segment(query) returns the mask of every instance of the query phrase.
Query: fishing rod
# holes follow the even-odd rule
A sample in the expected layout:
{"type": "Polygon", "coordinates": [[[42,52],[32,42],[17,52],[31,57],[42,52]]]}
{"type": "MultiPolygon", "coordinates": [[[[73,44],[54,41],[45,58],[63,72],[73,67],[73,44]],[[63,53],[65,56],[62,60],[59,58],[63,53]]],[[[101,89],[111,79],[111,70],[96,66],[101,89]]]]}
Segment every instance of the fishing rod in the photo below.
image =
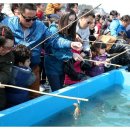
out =
{"type": "Polygon", "coordinates": [[[128,51],[130,51],[130,49],[128,49],[124,51],[108,59],[111,60],[127,52],[128,51]]]}
{"type": "Polygon", "coordinates": [[[55,97],[68,99],[73,100],[85,101],[86,103],[88,100],[88,99],[76,97],[67,96],[55,94],[43,92],[38,91],[26,88],[24,88],[12,85],[2,84],[0,82],[0,88],[3,88],[8,87],[18,89],[27,91],[36,93],[46,95],[55,97]]]}
{"type": "Polygon", "coordinates": [[[91,12],[100,6],[102,5],[100,3],[99,5],[95,7],[89,11],[85,13],[79,17],[75,20],[73,21],[69,24],[61,29],[55,33],[48,37],[44,40],[38,44],[31,48],[31,50],[32,50],[43,43],[57,34],[61,31],[73,24],[73,23],[77,21],[81,18],[85,16],[87,14],[91,12]]]}
{"type": "Polygon", "coordinates": [[[122,67],[122,65],[115,64],[109,63],[106,61],[99,61],[88,59],[84,59],[85,61],[89,61],[97,63],[98,62],[99,63],[106,64],[118,67],[122,67]]]}

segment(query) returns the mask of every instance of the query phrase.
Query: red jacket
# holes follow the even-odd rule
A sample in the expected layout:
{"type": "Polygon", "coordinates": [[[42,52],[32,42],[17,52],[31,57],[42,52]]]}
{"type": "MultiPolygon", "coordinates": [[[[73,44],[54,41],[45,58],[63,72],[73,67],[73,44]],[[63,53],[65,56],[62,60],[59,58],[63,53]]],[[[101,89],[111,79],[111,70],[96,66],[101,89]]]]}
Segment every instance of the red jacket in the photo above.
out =
{"type": "MultiPolygon", "coordinates": [[[[77,81],[71,80],[69,76],[67,75],[65,75],[65,77],[64,84],[67,85],[75,84],[76,83],[81,81],[77,81]]],[[[82,61],[77,61],[74,63],[74,67],[76,71],[77,72],[81,72],[80,63],[82,61]]],[[[72,50],[72,52],[80,54],[80,51],[72,50]]]]}
{"type": "Polygon", "coordinates": [[[42,11],[38,11],[36,14],[36,15],[41,21],[43,18],[44,13],[42,11]]]}

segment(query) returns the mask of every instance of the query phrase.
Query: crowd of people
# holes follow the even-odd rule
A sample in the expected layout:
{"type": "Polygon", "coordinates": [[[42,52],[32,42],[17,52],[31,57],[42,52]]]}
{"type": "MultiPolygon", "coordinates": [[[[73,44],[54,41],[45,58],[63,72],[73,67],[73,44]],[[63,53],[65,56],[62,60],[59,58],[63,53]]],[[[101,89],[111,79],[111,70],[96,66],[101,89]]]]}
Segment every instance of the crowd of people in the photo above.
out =
{"type": "MultiPolygon", "coordinates": [[[[125,54],[115,58],[110,61],[109,58],[116,54],[124,51],[129,48],[130,28],[130,16],[128,15],[120,16],[119,12],[113,10],[107,15],[102,16],[101,14],[93,12],[88,9],[78,10],[78,3],[63,4],[57,3],[50,3],[48,4],[39,3],[35,4],[9,4],[8,9],[11,12],[2,13],[3,8],[5,4],[0,4],[0,81],[1,85],[6,84],[17,86],[24,88],[28,88],[39,91],[44,91],[50,89],[52,92],[60,89],[66,86],[74,84],[95,76],[99,75],[103,73],[118,68],[115,66],[113,66],[106,64],[110,62],[121,65],[125,65],[129,66],[128,71],[130,68],[130,53],[128,50],[125,54]]],[[[10,107],[40,96],[39,94],[13,88],[0,88],[0,110],[10,107]]]]}

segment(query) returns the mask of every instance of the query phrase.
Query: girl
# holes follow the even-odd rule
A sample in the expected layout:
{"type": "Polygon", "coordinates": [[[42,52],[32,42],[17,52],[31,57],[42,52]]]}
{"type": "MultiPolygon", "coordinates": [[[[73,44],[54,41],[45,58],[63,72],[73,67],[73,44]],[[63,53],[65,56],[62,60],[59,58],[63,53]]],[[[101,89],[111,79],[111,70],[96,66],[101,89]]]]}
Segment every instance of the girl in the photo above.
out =
{"type": "Polygon", "coordinates": [[[104,16],[100,16],[96,18],[96,22],[95,31],[95,36],[98,38],[101,34],[102,24],[104,23],[105,19],[105,17],[104,16]]]}
{"type": "MultiPolygon", "coordinates": [[[[104,43],[97,42],[95,43],[91,46],[92,56],[92,60],[98,61],[102,61],[100,62],[105,61],[106,61],[107,57],[106,48],[106,44],[104,43]]],[[[104,64],[99,62],[93,62],[92,65],[92,67],[90,71],[89,72],[89,76],[93,77],[98,75],[104,73],[104,64]]]]}

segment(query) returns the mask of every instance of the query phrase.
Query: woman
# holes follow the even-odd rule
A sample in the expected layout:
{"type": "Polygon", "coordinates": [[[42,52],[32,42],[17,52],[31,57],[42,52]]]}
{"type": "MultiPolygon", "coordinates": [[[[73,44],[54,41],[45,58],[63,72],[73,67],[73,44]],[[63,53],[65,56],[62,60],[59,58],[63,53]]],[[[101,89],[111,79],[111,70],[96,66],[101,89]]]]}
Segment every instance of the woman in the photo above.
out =
{"type": "MultiPolygon", "coordinates": [[[[14,37],[11,30],[7,27],[5,26],[0,26],[0,83],[5,84],[7,84],[10,80],[11,74],[11,70],[13,65],[14,59],[12,52],[11,53],[14,43],[14,37]]],[[[0,110],[3,110],[5,108],[6,104],[5,89],[6,88],[0,88],[0,110]]]]}
{"type": "MultiPolygon", "coordinates": [[[[51,48],[49,45],[48,47],[45,43],[45,54],[46,52],[45,59],[45,69],[48,80],[52,90],[53,91],[63,88],[64,78],[64,62],[72,58],[77,58],[77,60],[82,60],[82,57],[79,55],[71,52],[71,46],[68,50],[68,48],[58,49],[51,48]]],[[[51,29],[51,24],[49,30],[53,33],[55,33],[59,28],[59,30],[66,26],[66,25],[70,24],[70,26],[61,31],[59,34],[60,35],[65,38],[69,40],[74,40],[75,38],[76,32],[76,22],[75,22],[72,24],[70,23],[76,19],[76,15],[74,11],[72,11],[63,15],[60,20],[59,23],[58,27],[56,26],[52,28],[51,29]]],[[[64,44],[66,44],[65,42],[64,44]]]]}

